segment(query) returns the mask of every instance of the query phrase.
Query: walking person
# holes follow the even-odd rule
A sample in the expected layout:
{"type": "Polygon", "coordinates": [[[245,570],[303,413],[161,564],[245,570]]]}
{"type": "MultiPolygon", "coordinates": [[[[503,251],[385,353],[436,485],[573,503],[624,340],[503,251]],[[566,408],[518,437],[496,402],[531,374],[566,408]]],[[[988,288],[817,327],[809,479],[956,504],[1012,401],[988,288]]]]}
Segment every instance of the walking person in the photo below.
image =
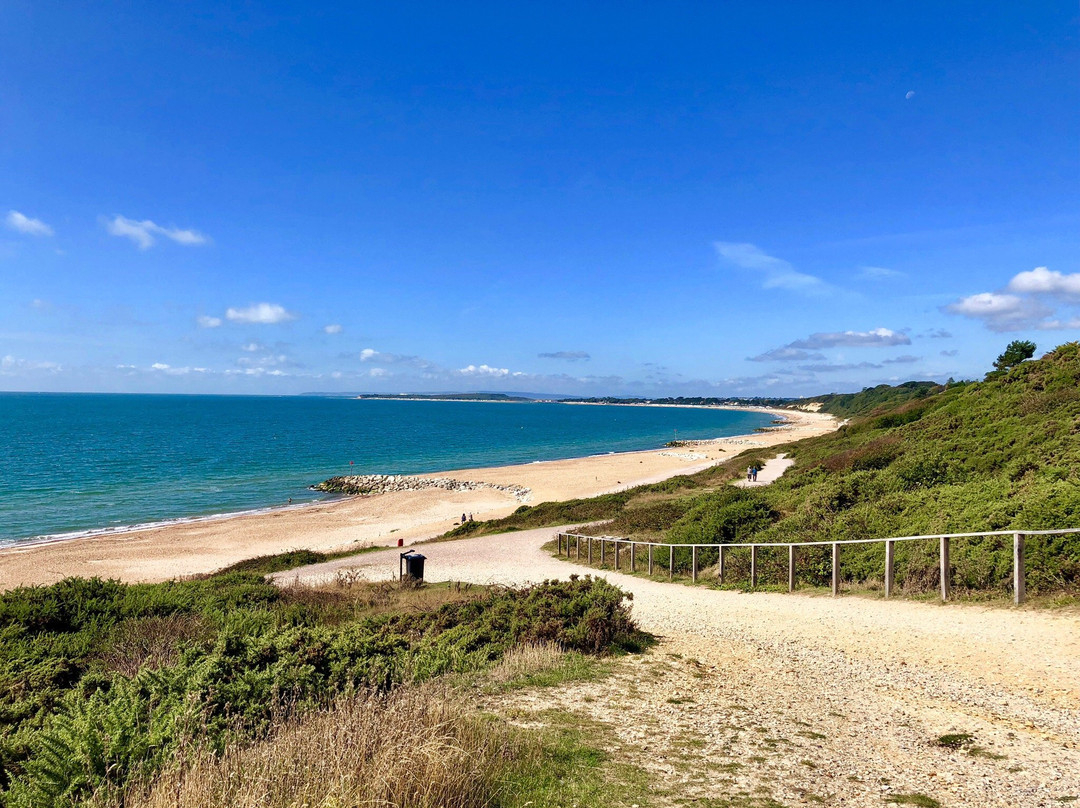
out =
{"type": "Polygon", "coordinates": [[[747,482],[748,482],[752,481],[753,475],[753,468],[752,466],[748,466],[747,471],[747,482]]]}

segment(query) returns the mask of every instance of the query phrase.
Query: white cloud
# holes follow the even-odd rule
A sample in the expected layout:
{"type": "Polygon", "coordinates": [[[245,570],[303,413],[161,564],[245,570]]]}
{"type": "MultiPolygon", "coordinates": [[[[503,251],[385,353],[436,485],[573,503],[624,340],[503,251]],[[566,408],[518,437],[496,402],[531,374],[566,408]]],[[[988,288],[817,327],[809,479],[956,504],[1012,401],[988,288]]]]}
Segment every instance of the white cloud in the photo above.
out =
{"type": "Polygon", "coordinates": [[[368,371],[368,375],[373,378],[384,377],[388,375],[388,371],[382,368],[374,367],[376,368],[372,368],[368,371]]]}
{"type": "Polygon", "coordinates": [[[339,334],[343,332],[343,326],[339,324],[329,324],[323,327],[323,332],[329,335],[334,335],[339,334]]]}
{"type": "Polygon", "coordinates": [[[18,232],[28,235],[41,237],[54,235],[53,229],[43,221],[39,219],[28,217],[20,212],[14,210],[10,210],[5,220],[8,227],[18,232]]]}
{"type": "Polygon", "coordinates": [[[1052,271],[1045,267],[1037,267],[1030,271],[1021,272],[1012,278],[1007,287],[1008,291],[1020,294],[1039,294],[1063,299],[1069,302],[1080,302],[1080,273],[1066,274],[1056,271],[1052,271]]]}
{"type": "Polygon", "coordinates": [[[154,363],[150,366],[150,370],[172,376],[186,376],[192,374],[202,374],[213,373],[209,369],[202,367],[192,367],[188,366],[178,367],[174,367],[166,363],[154,363]]]}
{"type": "Polygon", "coordinates": [[[730,264],[759,273],[761,277],[762,287],[766,289],[778,289],[807,294],[823,294],[830,290],[829,286],[819,278],[797,271],[789,262],[766,253],[754,244],[717,241],[714,246],[720,258],[730,264]]]}
{"type": "MultiPolygon", "coordinates": [[[[241,357],[236,360],[236,364],[245,367],[273,367],[277,366],[300,367],[300,364],[290,359],[288,355],[283,353],[275,354],[270,353],[260,356],[249,356],[241,357]]],[[[242,346],[242,349],[249,352],[256,351],[265,350],[265,347],[256,343],[252,343],[247,346],[242,346]]]]}
{"type": "MultiPolygon", "coordinates": [[[[911,339],[906,333],[894,331],[887,328],[878,328],[866,331],[818,332],[807,337],[767,351],[756,356],[748,357],[749,361],[760,362],[783,362],[824,360],[825,356],[818,351],[837,348],[887,347],[911,344],[911,339]]],[[[823,365],[803,366],[803,370],[810,372],[841,369],[846,370],[864,367],[865,365],[823,365]]]]}
{"type": "Polygon", "coordinates": [[[761,362],[768,361],[803,361],[820,360],[825,359],[824,355],[819,353],[806,351],[806,350],[784,346],[783,347],[775,348],[753,357],[749,357],[749,361],[761,362]]]}
{"type": "Polygon", "coordinates": [[[222,372],[224,376],[238,376],[238,375],[255,377],[270,376],[278,377],[291,375],[279,369],[269,370],[261,365],[254,367],[246,367],[242,369],[228,369],[222,372]]]}
{"type": "Polygon", "coordinates": [[[264,349],[264,346],[259,343],[255,342],[250,342],[245,344],[241,345],[241,350],[248,352],[256,352],[264,349]]]}
{"type": "Polygon", "coordinates": [[[200,315],[196,320],[198,325],[203,328],[215,328],[223,324],[221,318],[205,315],[200,315]]]}
{"type": "Polygon", "coordinates": [[[883,364],[908,364],[920,361],[922,357],[911,355],[902,355],[900,356],[883,360],[883,364]]]}
{"type": "Polygon", "coordinates": [[[997,332],[1007,332],[1039,327],[1039,323],[1052,315],[1054,311],[1033,298],[1004,293],[983,292],[965,297],[945,307],[946,312],[982,321],[991,330],[997,332]]]}
{"type": "Polygon", "coordinates": [[[225,314],[226,318],[233,322],[253,324],[277,324],[296,319],[296,315],[286,310],[283,306],[273,303],[262,302],[252,304],[245,308],[228,308],[225,314]]]}
{"type": "Polygon", "coordinates": [[[966,316],[975,317],[995,317],[1010,316],[1021,309],[1023,305],[1023,299],[1016,295],[985,292],[968,296],[957,301],[947,307],[952,312],[966,316]]]}
{"type": "MultiPolygon", "coordinates": [[[[504,378],[511,375],[510,369],[492,367],[485,364],[477,365],[470,364],[464,368],[459,369],[457,373],[464,376],[504,378]]],[[[516,376],[521,374],[512,374],[516,376]]]]}
{"type": "Polygon", "coordinates": [[[544,352],[538,354],[538,358],[562,360],[567,361],[587,361],[591,359],[590,354],[584,351],[558,351],[554,352],[544,352]]]}
{"type": "Polygon", "coordinates": [[[983,321],[991,331],[1002,332],[1029,330],[1063,330],[1080,328],[1080,316],[1058,316],[1056,310],[1058,306],[1074,307],[1080,305],[1080,273],[1066,274],[1043,267],[1037,267],[1029,271],[1020,272],[1010,280],[1004,291],[978,293],[964,297],[944,307],[945,312],[983,321]]]}
{"type": "Polygon", "coordinates": [[[403,365],[427,372],[436,373],[441,372],[441,368],[434,363],[415,355],[405,355],[379,351],[371,348],[365,348],[359,353],[360,361],[367,363],[390,365],[403,365]]]}
{"type": "Polygon", "coordinates": [[[906,277],[906,273],[896,270],[888,268],[875,266],[860,266],[858,274],[858,278],[869,280],[885,280],[906,277]]]}
{"type": "Polygon", "coordinates": [[[1058,319],[1051,319],[1039,322],[1035,327],[1040,330],[1067,330],[1080,329],[1080,317],[1074,317],[1066,320],[1058,319]]]}
{"type": "Polygon", "coordinates": [[[916,94],[914,90],[910,90],[905,93],[905,99],[909,100],[913,98],[916,94]]]}
{"type": "Polygon", "coordinates": [[[883,365],[869,362],[863,362],[859,363],[827,363],[799,366],[799,369],[810,373],[846,371],[868,369],[880,369],[883,365]]]}
{"type": "Polygon", "coordinates": [[[0,358],[0,375],[16,375],[23,372],[32,371],[38,371],[57,372],[62,370],[62,366],[58,363],[47,361],[38,361],[21,359],[9,354],[0,358]]]}
{"type": "Polygon", "coordinates": [[[812,334],[808,338],[795,341],[784,347],[802,349],[822,349],[838,347],[883,347],[912,344],[910,338],[904,333],[881,327],[867,331],[820,332],[812,334]]]}
{"type": "Polygon", "coordinates": [[[127,238],[133,241],[141,251],[154,245],[156,236],[162,236],[184,246],[193,246],[207,244],[207,237],[195,230],[163,227],[150,220],[144,220],[140,221],[129,219],[121,215],[116,215],[113,219],[105,221],[106,230],[112,235],[127,238]]]}

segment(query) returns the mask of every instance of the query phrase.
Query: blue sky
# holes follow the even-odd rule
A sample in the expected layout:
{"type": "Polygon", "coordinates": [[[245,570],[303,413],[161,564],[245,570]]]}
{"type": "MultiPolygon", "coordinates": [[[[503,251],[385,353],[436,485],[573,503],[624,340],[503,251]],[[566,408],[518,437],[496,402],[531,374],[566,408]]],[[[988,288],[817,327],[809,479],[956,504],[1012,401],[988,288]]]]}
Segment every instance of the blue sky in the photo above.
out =
{"type": "Polygon", "coordinates": [[[1080,337],[1080,24],[1075,3],[351,4],[314,11],[301,4],[58,4],[14,0],[0,8],[0,389],[252,393],[508,390],[586,394],[798,395],[857,389],[886,381],[979,377],[1011,339],[1033,339],[1043,350],[1080,337]]]}

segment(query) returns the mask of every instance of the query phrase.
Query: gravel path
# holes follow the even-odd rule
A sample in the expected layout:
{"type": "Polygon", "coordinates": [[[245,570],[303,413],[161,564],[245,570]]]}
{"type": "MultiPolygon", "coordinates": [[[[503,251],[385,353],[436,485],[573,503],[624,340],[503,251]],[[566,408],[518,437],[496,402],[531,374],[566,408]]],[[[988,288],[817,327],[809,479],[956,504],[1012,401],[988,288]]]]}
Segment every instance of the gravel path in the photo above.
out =
{"type": "MultiPolygon", "coordinates": [[[[945,806],[1059,806],[1080,795],[1080,616],[1072,613],[821,596],[731,592],[654,581],[603,570],[599,574],[633,594],[633,612],[641,627],[663,639],[650,653],[619,661],[612,679],[543,692],[543,707],[563,706],[609,724],[620,741],[614,754],[650,769],[673,804],[679,799],[724,799],[743,791],[752,805],[767,805],[766,797],[790,805],[880,806],[892,795],[924,794],[945,806]],[[963,748],[952,750],[935,745],[935,739],[951,732],[974,736],[963,748]]],[[[480,583],[523,584],[583,571],[581,567],[552,557],[539,548],[555,531],[546,529],[419,546],[430,580],[464,580],[480,583]]],[[[281,582],[329,580],[340,573],[381,580],[397,574],[398,551],[394,549],[278,574],[281,582]]]]}

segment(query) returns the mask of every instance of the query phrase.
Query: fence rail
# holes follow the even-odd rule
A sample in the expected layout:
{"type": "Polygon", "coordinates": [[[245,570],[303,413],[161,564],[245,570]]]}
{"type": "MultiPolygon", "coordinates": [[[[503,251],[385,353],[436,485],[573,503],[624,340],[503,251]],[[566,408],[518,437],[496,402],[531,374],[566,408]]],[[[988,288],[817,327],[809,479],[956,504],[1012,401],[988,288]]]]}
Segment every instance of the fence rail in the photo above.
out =
{"type": "Polygon", "coordinates": [[[950,548],[952,540],[978,537],[1011,536],[1013,540],[1012,578],[1013,599],[1016,604],[1023,603],[1026,597],[1024,562],[1025,541],[1028,536],[1060,535],[1080,533],[1080,528],[1058,530],[994,531],[829,541],[782,543],[720,543],[678,544],[637,541],[624,538],[561,532],[557,534],[558,555],[582,559],[582,541],[587,542],[586,559],[591,566],[594,558],[594,542],[599,543],[600,564],[605,565],[608,547],[612,549],[614,569],[620,570],[620,551],[629,547],[629,571],[637,572],[638,547],[647,548],[647,571],[651,576],[654,572],[654,548],[666,548],[668,552],[668,579],[675,577],[675,549],[689,549],[691,554],[691,579],[696,582],[698,577],[700,549],[717,550],[717,579],[724,583],[727,552],[733,548],[750,550],[750,586],[756,588],[758,576],[758,552],[760,548],[788,548],[788,591],[794,591],[796,583],[797,547],[831,547],[831,586],[834,597],[841,593],[840,568],[841,548],[845,545],[868,544],[885,544],[885,596],[891,598],[895,584],[895,542],[920,541],[937,541],[939,545],[939,590],[942,601],[948,601],[951,585],[950,548]],[[572,539],[575,552],[571,556],[572,539]]]}

